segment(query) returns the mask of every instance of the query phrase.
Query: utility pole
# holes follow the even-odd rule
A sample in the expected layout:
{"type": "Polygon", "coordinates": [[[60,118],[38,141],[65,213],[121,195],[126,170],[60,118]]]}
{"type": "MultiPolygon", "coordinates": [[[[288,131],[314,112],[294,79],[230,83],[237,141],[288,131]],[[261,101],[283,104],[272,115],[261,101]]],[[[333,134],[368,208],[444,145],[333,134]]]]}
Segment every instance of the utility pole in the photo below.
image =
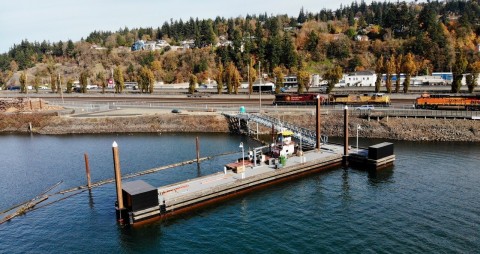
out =
{"type": "Polygon", "coordinates": [[[261,95],[262,91],[262,85],[261,68],[261,63],[259,60],[259,113],[261,113],[262,101],[261,95]]]}

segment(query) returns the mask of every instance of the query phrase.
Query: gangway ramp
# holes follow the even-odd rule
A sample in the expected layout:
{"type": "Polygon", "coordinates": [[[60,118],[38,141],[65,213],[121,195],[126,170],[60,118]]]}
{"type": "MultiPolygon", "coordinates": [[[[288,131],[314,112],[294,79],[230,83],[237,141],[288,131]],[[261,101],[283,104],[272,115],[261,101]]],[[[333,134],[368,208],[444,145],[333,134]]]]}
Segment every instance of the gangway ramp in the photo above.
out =
{"type": "MultiPolygon", "coordinates": [[[[263,114],[243,113],[222,113],[226,116],[231,120],[231,122],[238,123],[239,128],[248,128],[248,122],[254,122],[269,128],[272,128],[276,131],[281,131],[287,129],[293,132],[295,138],[302,141],[303,145],[315,147],[316,143],[316,135],[315,131],[314,131],[285,122],[281,122],[280,120],[263,114]],[[241,124],[242,121],[247,124],[241,124]]],[[[328,136],[321,135],[321,143],[325,144],[328,143],[328,136]]],[[[249,130],[247,129],[246,132],[249,133],[249,130]]]]}

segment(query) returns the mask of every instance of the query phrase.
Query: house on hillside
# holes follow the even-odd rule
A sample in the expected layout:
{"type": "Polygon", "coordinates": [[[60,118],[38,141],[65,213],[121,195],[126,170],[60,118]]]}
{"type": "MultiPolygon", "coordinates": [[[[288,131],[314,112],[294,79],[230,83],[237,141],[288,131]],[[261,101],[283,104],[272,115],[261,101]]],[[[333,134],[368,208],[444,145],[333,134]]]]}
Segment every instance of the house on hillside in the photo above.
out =
{"type": "Polygon", "coordinates": [[[354,39],[356,40],[354,41],[369,41],[369,40],[368,36],[364,35],[356,35],[354,39]]]}

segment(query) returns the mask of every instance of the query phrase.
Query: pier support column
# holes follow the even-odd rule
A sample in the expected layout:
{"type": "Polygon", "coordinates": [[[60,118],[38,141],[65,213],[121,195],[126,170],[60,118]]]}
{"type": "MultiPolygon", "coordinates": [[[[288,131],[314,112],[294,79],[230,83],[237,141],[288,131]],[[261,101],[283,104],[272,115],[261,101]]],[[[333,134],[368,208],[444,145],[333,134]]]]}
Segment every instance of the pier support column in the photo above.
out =
{"type": "Polygon", "coordinates": [[[321,96],[317,95],[316,116],[316,149],[319,150],[320,150],[321,135],[320,130],[321,126],[320,125],[320,97],[321,96]]]}
{"type": "Polygon", "coordinates": [[[124,219],[127,219],[126,212],[126,210],[123,203],[122,184],[120,167],[119,152],[117,143],[114,141],[112,145],[113,157],[114,164],[115,180],[116,186],[117,200],[116,213],[117,217],[117,221],[123,224],[124,223],[124,219]]]}
{"type": "Polygon", "coordinates": [[[348,146],[349,148],[348,139],[348,106],[345,106],[344,109],[344,149],[343,164],[344,166],[348,166],[348,146]]]}

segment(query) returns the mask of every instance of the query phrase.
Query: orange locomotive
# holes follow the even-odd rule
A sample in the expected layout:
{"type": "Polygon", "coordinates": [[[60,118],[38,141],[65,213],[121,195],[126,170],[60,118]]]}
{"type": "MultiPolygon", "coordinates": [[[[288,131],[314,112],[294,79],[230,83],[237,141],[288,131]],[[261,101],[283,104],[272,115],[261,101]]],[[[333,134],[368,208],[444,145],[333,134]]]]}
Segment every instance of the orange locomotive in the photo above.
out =
{"type": "Polygon", "coordinates": [[[443,108],[447,109],[450,108],[470,110],[480,110],[480,95],[436,95],[422,94],[422,96],[417,98],[415,102],[415,108],[420,109],[436,109],[443,108]]]}

